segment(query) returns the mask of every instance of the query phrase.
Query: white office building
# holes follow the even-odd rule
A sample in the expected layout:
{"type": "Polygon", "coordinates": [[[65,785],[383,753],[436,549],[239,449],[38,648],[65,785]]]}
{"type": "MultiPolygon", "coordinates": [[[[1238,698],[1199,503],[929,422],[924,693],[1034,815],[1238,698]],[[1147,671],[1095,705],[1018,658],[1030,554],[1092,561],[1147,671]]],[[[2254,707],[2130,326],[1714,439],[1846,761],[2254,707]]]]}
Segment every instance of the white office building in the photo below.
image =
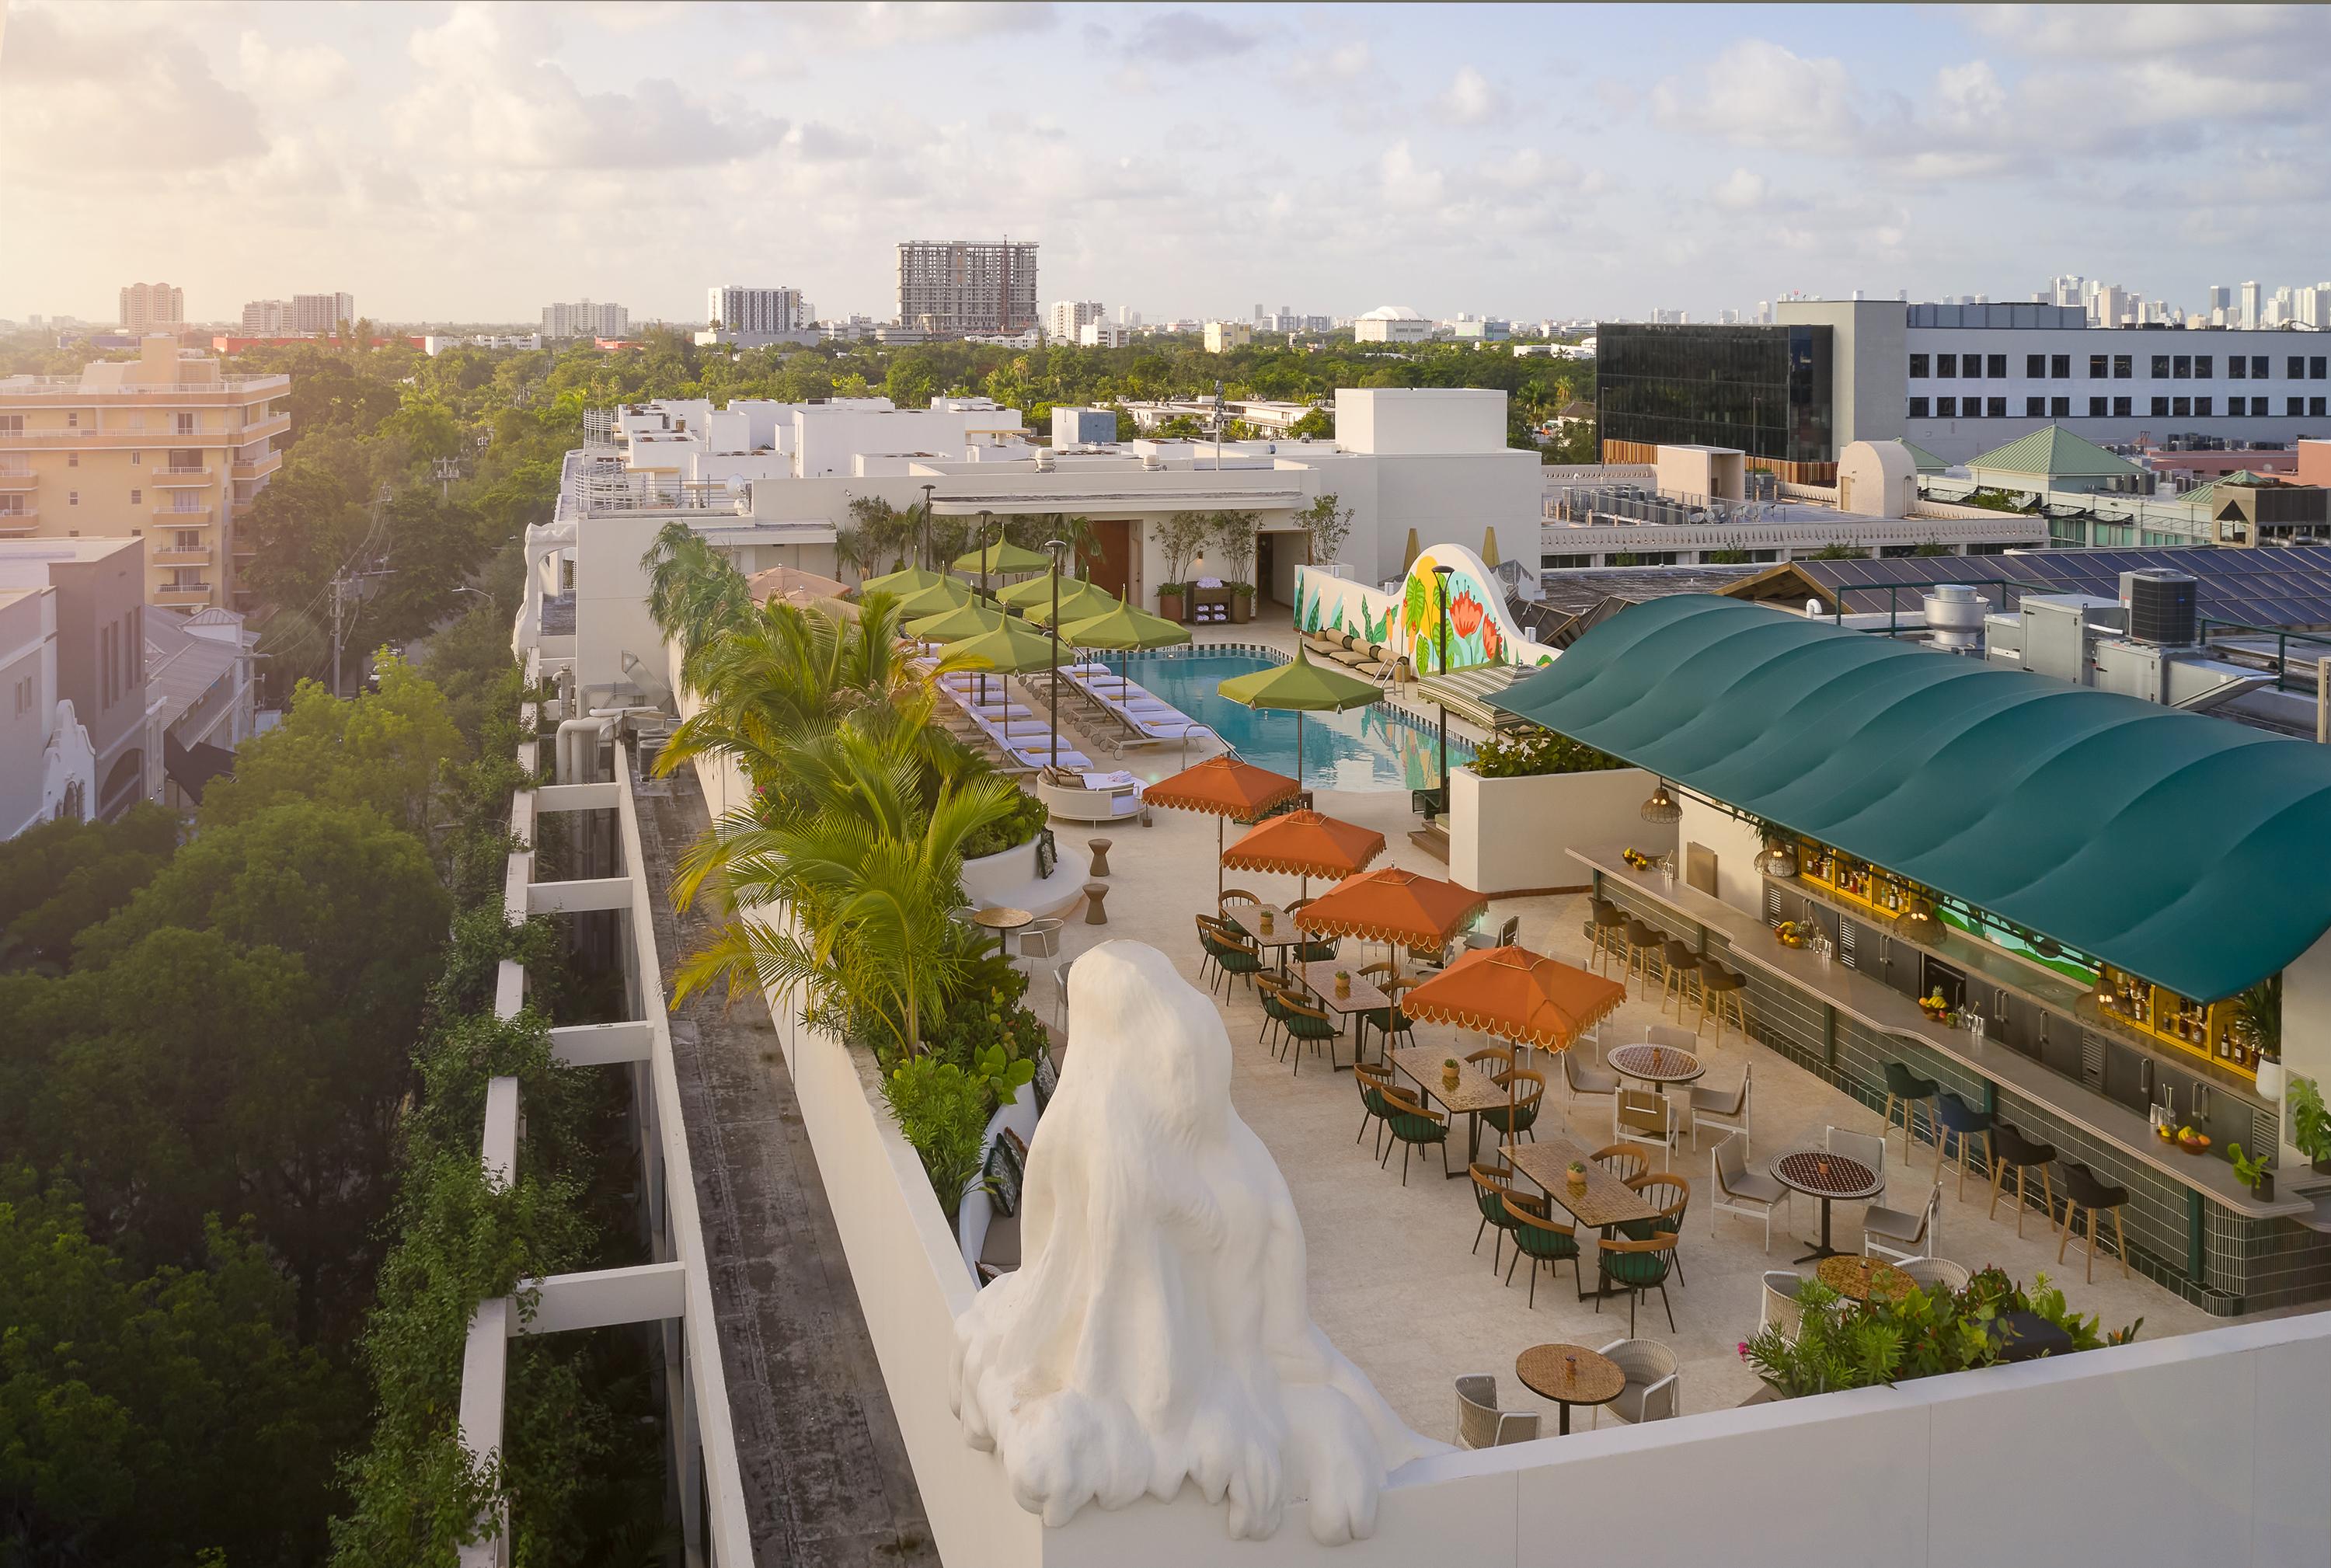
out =
{"type": "Polygon", "coordinates": [[[1045,327],[1046,335],[1055,342],[1076,343],[1082,341],[1081,331],[1087,325],[1104,322],[1107,315],[1101,301],[1061,300],[1053,302],[1047,309],[1045,327]]]}
{"type": "Polygon", "coordinates": [[[766,287],[729,284],[711,286],[708,289],[707,322],[711,328],[741,337],[762,336],[772,337],[804,331],[813,324],[813,311],[798,290],[784,287],[766,287]]]}
{"type": "Polygon", "coordinates": [[[586,337],[621,337],[630,332],[630,317],[627,308],[614,303],[595,303],[586,299],[573,303],[555,303],[544,306],[541,314],[541,336],[547,339],[567,339],[586,337]]]}
{"type": "Polygon", "coordinates": [[[1082,323],[1074,340],[1081,347],[1118,347],[1130,342],[1134,335],[1134,328],[1118,323],[1098,320],[1089,320],[1082,323]]]}
{"type": "Polygon", "coordinates": [[[1355,341],[1392,343],[1425,341],[1431,337],[1433,324],[1410,307],[1384,304],[1366,312],[1354,320],[1355,341]]]}

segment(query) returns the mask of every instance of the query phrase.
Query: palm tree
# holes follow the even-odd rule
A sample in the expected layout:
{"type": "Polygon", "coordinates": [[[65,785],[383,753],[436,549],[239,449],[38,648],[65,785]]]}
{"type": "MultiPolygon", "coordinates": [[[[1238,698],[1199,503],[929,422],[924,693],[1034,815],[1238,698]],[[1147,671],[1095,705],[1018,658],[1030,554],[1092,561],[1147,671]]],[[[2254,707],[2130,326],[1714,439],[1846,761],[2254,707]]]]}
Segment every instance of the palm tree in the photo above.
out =
{"type": "Polygon", "coordinates": [[[680,643],[684,666],[719,634],[736,628],[753,614],[749,584],[723,554],[700,537],[683,521],[666,523],[641,560],[650,572],[649,612],[666,637],[680,643]]]}

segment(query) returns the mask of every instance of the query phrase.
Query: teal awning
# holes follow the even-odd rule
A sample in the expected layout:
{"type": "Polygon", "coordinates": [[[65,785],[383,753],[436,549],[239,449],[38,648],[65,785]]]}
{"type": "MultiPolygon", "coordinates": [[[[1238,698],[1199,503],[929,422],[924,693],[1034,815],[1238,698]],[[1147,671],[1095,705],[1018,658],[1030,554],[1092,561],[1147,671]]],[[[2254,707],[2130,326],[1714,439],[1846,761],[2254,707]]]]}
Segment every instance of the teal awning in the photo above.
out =
{"type": "Polygon", "coordinates": [[[2331,749],[1726,598],[1679,594],[1632,606],[1589,631],[1556,662],[1489,699],[1493,705],[1673,780],[1686,788],[1880,865],[2190,997],[2222,999],[2284,969],[2331,925],[2331,749]]]}

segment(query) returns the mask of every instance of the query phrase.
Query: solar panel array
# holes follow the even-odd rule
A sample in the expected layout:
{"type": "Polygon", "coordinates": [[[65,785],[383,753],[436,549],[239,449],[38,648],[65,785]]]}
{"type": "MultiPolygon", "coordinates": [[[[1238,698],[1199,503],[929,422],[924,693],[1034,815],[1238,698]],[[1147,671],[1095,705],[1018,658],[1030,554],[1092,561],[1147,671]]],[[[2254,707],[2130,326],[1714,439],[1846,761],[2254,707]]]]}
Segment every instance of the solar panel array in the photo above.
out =
{"type": "MultiPolygon", "coordinates": [[[[2203,617],[2276,629],[2331,629],[2331,546],[2292,546],[2253,549],[2185,547],[2050,551],[1981,556],[1926,556],[1854,560],[1798,560],[1791,566],[1832,598],[1841,592],[1851,612],[1884,613],[1889,605],[1886,584],[1898,584],[1892,599],[1906,615],[1917,613],[1922,591],[1906,585],[1934,582],[2014,582],[2045,585],[2049,591],[2117,598],[2123,571],[2155,569],[2185,573],[2197,580],[2197,609],[2203,617]]],[[[2009,604],[2021,601],[2019,591],[2005,590],[2009,604]]]]}

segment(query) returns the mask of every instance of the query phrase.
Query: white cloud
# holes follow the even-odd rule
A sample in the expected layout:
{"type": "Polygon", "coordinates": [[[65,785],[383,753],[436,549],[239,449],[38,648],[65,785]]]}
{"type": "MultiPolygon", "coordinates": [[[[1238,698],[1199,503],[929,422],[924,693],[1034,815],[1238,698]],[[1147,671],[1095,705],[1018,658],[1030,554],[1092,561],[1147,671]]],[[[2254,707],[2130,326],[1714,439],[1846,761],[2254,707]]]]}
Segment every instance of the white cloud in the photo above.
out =
{"type": "Polygon", "coordinates": [[[116,175],[152,175],[208,168],[262,154],[268,146],[256,102],[218,80],[194,38],[170,25],[150,24],[137,14],[90,7],[64,11],[17,5],[8,14],[5,49],[0,49],[0,104],[5,104],[14,173],[31,181],[68,183],[116,175]],[[54,159],[26,158],[24,148],[55,147],[54,159]]]}
{"type": "Polygon", "coordinates": [[[318,103],[345,92],[355,81],[355,71],[345,54],[325,43],[272,45],[257,31],[245,30],[238,40],[238,59],[245,85],[257,94],[274,100],[300,104],[318,103]]]}
{"type": "Polygon", "coordinates": [[[1848,153],[1870,128],[1863,111],[1856,106],[1852,75],[1842,61],[1833,58],[1806,59],[1766,40],[1745,39],[1727,47],[1692,78],[1670,76],[1655,84],[1650,98],[1653,119],[1666,127],[1713,137],[1736,145],[1766,146],[1834,153],[1848,153]]]}
{"type": "Polygon", "coordinates": [[[1744,167],[1734,169],[1728,176],[1712,188],[1710,195],[1717,205],[1729,211],[1741,212],[1753,210],[1764,204],[1770,195],[1770,187],[1764,176],[1744,167]]]}
{"type": "Polygon", "coordinates": [[[1219,16],[1185,9],[1146,16],[1124,42],[1124,52],[1137,59],[1157,59],[1181,65],[1237,57],[1251,51],[1261,42],[1261,32],[1229,22],[1219,16]]]}
{"type": "Polygon", "coordinates": [[[1446,90],[1435,101],[1436,109],[1445,119],[1459,125],[1479,125],[1505,116],[1509,109],[1507,97],[1476,69],[1469,65],[1460,68],[1446,90]]]}
{"type": "Polygon", "coordinates": [[[881,0],[799,0],[776,9],[776,14],[797,26],[814,31],[828,40],[861,48],[890,49],[921,43],[956,42],[987,36],[1041,32],[1053,27],[1059,19],[1055,6],[1042,0],[927,0],[910,5],[881,0]]]}

